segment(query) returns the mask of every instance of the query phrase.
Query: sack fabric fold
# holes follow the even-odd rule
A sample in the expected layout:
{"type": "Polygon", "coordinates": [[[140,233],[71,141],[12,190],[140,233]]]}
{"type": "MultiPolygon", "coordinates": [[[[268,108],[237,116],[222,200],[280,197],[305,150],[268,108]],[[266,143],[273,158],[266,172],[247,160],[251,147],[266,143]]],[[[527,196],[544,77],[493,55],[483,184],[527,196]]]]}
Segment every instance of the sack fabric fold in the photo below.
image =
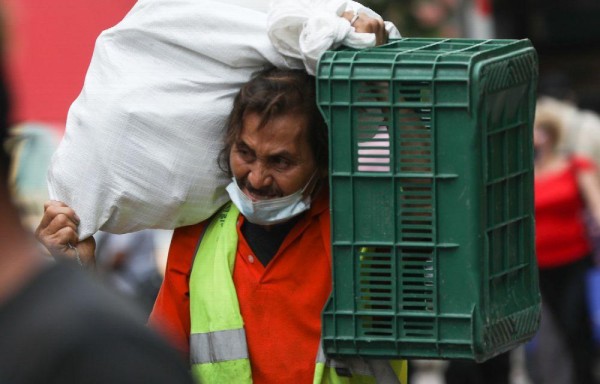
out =
{"type": "MultiPolygon", "coordinates": [[[[99,230],[115,233],[125,233],[151,228],[171,229],[199,222],[209,217],[229,199],[225,189],[230,179],[218,168],[217,157],[222,146],[226,120],[238,89],[257,72],[268,67],[305,69],[314,74],[319,56],[326,50],[343,44],[358,47],[374,45],[374,34],[357,34],[346,19],[339,17],[344,10],[363,8],[359,4],[347,1],[296,1],[278,0],[269,6],[266,0],[243,1],[239,0],[212,1],[188,0],[139,0],[122,21],[98,36],[82,90],[68,111],[65,135],[51,162],[48,174],[49,198],[62,201],[73,208],[80,218],[79,236],[84,239],[99,230]]],[[[398,31],[389,23],[392,38],[398,31]]]]}

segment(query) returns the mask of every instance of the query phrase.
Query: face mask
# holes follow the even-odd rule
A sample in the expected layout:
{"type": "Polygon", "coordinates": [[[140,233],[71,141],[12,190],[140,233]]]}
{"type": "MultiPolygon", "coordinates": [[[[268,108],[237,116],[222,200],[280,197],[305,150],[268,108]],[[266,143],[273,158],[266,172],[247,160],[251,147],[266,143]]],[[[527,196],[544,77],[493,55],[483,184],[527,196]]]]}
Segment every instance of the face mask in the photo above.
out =
{"type": "Polygon", "coordinates": [[[253,201],[240,189],[234,176],[231,182],[226,189],[232,201],[249,222],[259,225],[270,225],[282,223],[296,216],[309,209],[311,204],[311,200],[310,193],[305,194],[306,189],[312,184],[313,179],[318,172],[315,172],[304,187],[300,190],[287,196],[265,200],[253,201]]]}

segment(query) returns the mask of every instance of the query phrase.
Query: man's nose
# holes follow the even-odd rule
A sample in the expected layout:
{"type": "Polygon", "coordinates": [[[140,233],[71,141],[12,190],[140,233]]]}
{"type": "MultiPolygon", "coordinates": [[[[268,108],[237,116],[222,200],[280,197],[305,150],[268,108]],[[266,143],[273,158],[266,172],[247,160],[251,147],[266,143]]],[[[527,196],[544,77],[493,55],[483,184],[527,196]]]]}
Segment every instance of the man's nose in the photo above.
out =
{"type": "Polygon", "coordinates": [[[268,169],[264,165],[260,164],[262,162],[257,162],[250,170],[247,180],[254,189],[259,189],[270,186],[273,181],[272,177],[268,169]]]}

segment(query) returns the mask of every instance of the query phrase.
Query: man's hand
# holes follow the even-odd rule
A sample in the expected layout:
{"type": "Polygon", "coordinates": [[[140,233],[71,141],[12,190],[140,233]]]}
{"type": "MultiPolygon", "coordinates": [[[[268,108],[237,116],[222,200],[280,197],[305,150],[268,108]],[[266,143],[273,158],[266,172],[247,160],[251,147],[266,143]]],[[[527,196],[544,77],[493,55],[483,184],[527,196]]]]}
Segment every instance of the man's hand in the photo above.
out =
{"type": "Polygon", "coordinates": [[[381,45],[387,43],[388,39],[388,34],[385,28],[384,21],[381,19],[371,17],[359,10],[358,13],[351,11],[346,11],[341,16],[348,20],[358,33],[374,33],[376,36],[376,45],[381,45]]]}
{"type": "Polygon", "coordinates": [[[92,236],[82,241],[78,240],[77,229],[80,220],[74,211],[64,203],[57,201],[49,201],[44,204],[44,214],[40,223],[35,232],[36,237],[48,250],[54,257],[63,257],[75,259],[85,265],[91,265],[95,264],[95,241],[92,236]]]}

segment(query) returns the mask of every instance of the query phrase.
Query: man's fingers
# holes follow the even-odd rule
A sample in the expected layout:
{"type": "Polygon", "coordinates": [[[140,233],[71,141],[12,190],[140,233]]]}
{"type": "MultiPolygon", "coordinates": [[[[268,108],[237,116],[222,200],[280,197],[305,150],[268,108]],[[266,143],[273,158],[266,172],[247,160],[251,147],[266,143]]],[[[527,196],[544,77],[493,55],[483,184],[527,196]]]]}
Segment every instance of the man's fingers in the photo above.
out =
{"type": "Polygon", "coordinates": [[[60,214],[55,217],[45,229],[44,233],[51,235],[61,233],[65,233],[67,232],[77,234],[77,224],[73,222],[70,218],[63,214],[60,214]],[[67,231],[68,228],[71,231],[67,231]]]}
{"type": "Polygon", "coordinates": [[[43,244],[53,255],[61,254],[66,255],[68,251],[68,244],[77,244],[78,240],[77,229],[78,222],[75,222],[75,213],[71,208],[58,204],[49,204],[46,208],[42,221],[35,231],[35,235],[39,242],[43,244]]]}
{"type": "Polygon", "coordinates": [[[355,13],[356,12],[350,11],[345,11],[342,15],[341,17],[346,18],[349,22],[352,19],[355,13]]]}
{"type": "Polygon", "coordinates": [[[44,203],[44,212],[51,214],[55,212],[60,213],[64,213],[74,218],[74,221],[78,222],[79,218],[73,209],[64,203],[60,201],[53,200],[49,200],[44,203]]]}
{"type": "Polygon", "coordinates": [[[376,35],[376,44],[379,45],[386,43],[388,39],[387,31],[385,29],[385,25],[383,20],[379,18],[369,17],[366,13],[358,12],[358,18],[355,13],[351,11],[347,11],[342,14],[342,17],[346,18],[351,24],[355,29],[356,33],[372,33],[376,35]]]}
{"type": "Polygon", "coordinates": [[[77,230],[80,220],[75,211],[65,204],[59,201],[47,201],[44,205],[44,214],[40,223],[35,232],[36,238],[55,256],[60,256],[70,258],[78,258],[80,262],[88,264],[93,264],[94,260],[95,240],[91,237],[80,242],[79,241],[77,230]]]}
{"type": "Polygon", "coordinates": [[[49,246],[54,249],[61,250],[65,250],[69,248],[68,244],[74,245],[78,243],[78,236],[76,230],[70,227],[63,227],[51,235],[46,238],[49,246]]]}
{"type": "Polygon", "coordinates": [[[388,34],[385,28],[385,24],[383,20],[377,19],[377,32],[378,30],[377,37],[377,45],[381,45],[387,43],[388,41],[388,34]]]}
{"type": "Polygon", "coordinates": [[[77,230],[77,225],[68,215],[61,213],[57,213],[59,214],[48,215],[38,227],[35,232],[36,236],[42,241],[44,237],[53,235],[61,229],[66,227],[72,229],[75,233],[77,230]]]}
{"type": "Polygon", "coordinates": [[[43,229],[49,226],[52,221],[59,215],[63,215],[70,220],[76,225],[78,225],[80,221],[74,210],[60,202],[51,201],[44,204],[44,213],[40,223],[37,229],[43,229]]]}
{"type": "Polygon", "coordinates": [[[48,207],[53,206],[66,207],[68,206],[64,203],[60,201],[54,200],[49,200],[44,203],[44,212],[48,207]]]}

